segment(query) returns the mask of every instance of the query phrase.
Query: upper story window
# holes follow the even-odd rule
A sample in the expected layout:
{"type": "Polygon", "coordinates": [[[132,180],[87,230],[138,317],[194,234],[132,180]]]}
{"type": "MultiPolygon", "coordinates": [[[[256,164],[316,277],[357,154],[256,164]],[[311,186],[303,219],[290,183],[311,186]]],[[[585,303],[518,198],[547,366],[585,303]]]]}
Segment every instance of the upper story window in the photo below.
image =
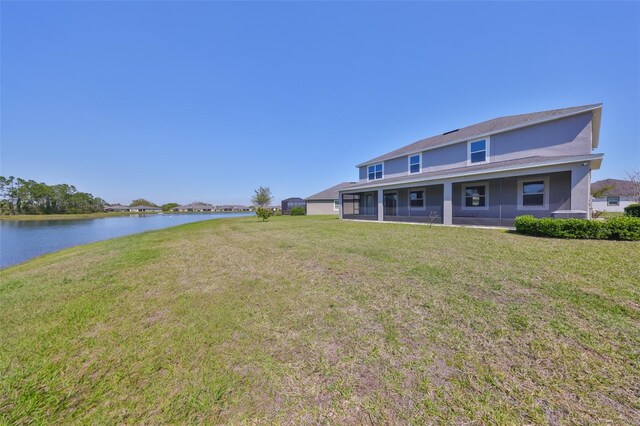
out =
{"type": "Polygon", "coordinates": [[[536,178],[518,179],[518,199],[517,210],[544,210],[548,209],[549,183],[548,177],[538,177],[536,178]]]}
{"type": "Polygon", "coordinates": [[[612,197],[607,197],[607,206],[619,206],[620,204],[620,197],[616,196],[612,197]]]}
{"type": "Polygon", "coordinates": [[[383,175],[383,163],[382,163],[377,164],[368,166],[368,180],[373,180],[382,179],[383,175]]]}
{"type": "Polygon", "coordinates": [[[480,183],[476,183],[463,185],[462,190],[462,210],[486,210],[489,208],[488,195],[488,182],[482,182],[480,183]]]}
{"type": "Polygon", "coordinates": [[[489,161],[489,138],[468,142],[468,164],[483,163],[489,161]]]}
{"type": "Polygon", "coordinates": [[[419,154],[415,155],[409,156],[409,172],[410,174],[419,173],[421,170],[421,156],[422,155],[419,154]]]}

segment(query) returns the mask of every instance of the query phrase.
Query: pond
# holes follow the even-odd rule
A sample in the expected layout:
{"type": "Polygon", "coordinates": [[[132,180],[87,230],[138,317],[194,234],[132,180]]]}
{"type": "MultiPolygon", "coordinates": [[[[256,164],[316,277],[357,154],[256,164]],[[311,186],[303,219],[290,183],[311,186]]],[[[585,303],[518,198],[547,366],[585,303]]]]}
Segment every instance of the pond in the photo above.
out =
{"type": "Polygon", "coordinates": [[[217,213],[169,214],[135,214],[128,216],[121,216],[91,219],[65,220],[0,221],[0,268],[4,268],[47,253],[74,246],[93,242],[192,222],[215,219],[252,215],[255,213],[217,213]]]}

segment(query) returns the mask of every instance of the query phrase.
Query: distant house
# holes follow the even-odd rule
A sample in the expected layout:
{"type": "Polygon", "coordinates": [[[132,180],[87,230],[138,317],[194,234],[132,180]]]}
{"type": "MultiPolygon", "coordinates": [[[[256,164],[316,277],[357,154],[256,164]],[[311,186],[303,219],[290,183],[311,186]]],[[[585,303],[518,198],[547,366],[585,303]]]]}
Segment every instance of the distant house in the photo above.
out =
{"type": "Polygon", "coordinates": [[[241,205],[220,205],[215,207],[215,211],[226,212],[240,212],[251,211],[252,207],[241,205]]]}
{"type": "Polygon", "coordinates": [[[306,197],[307,211],[307,215],[329,215],[333,214],[338,215],[340,209],[339,190],[346,189],[356,182],[344,182],[324,190],[307,198],[306,197]]]}
{"type": "Polygon", "coordinates": [[[600,196],[592,198],[592,210],[602,212],[623,212],[625,207],[631,204],[640,202],[637,190],[634,186],[633,182],[627,180],[611,179],[606,179],[592,183],[592,194],[600,191],[606,189],[600,196]]]}
{"type": "Polygon", "coordinates": [[[303,207],[306,211],[306,203],[304,199],[296,197],[292,197],[284,200],[281,203],[281,209],[283,215],[291,215],[291,209],[297,207],[303,207]]]}
{"type": "Polygon", "coordinates": [[[211,212],[215,210],[215,206],[207,203],[190,203],[192,204],[182,205],[170,209],[175,212],[211,212]]]}
{"type": "Polygon", "coordinates": [[[124,206],[120,204],[117,204],[113,205],[107,205],[104,207],[104,211],[109,212],[128,212],[132,209],[131,208],[130,206],[124,206]]]}
{"type": "Polygon", "coordinates": [[[162,208],[155,206],[139,205],[137,206],[130,206],[128,211],[133,212],[160,212],[162,208]]]}

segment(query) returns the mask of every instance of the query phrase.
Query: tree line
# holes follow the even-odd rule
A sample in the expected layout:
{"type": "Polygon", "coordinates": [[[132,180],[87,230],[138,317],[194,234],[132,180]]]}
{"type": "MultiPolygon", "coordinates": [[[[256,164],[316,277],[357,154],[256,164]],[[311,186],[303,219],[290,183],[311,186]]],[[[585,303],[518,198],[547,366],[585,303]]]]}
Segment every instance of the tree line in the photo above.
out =
{"type": "Polygon", "coordinates": [[[0,176],[0,214],[72,214],[102,212],[106,203],[102,198],[92,196],[92,194],[78,191],[73,185],[64,184],[50,185],[32,180],[27,180],[20,178],[0,176]]]}

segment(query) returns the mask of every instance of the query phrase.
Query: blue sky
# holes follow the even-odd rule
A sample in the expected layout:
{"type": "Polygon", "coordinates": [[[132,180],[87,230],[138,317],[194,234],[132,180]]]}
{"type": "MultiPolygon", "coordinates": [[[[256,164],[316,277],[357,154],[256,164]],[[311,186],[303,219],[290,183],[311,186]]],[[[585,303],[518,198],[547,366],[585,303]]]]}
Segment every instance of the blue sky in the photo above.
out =
{"type": "Polygon", "coordinates": [[[355,164],[425,137],[499,116],[599,102],[604,103],[600,151],[606,153],[602,169],[594,173],[593,179],[623,178],[627,170],[640,167],[640,3],[567,3],[299,2],[1,2],[1,173],[55,184],[65,182],[112,202],[127,202],[142,196],[157,203],[201,200],[216,203],[248,203],[254,187],[270,186],[277,200],[291,196],[308,196],[338,182],[358,179],[355,164]]]}

